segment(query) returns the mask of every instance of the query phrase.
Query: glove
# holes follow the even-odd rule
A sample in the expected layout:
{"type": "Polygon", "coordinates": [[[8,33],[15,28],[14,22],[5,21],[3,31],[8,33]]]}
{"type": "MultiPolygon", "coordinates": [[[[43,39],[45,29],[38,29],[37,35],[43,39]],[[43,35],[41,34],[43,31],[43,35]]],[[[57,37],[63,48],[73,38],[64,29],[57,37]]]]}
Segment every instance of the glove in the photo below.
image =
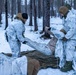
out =
{"type": "Polygon", "coordinates": [[[25,41],[21,43],[25,44],[28,43],[26,42],[28,41],[25,41]]]}
{"type": "Polygon", "coordinates": [[[64,33],[65,35],[66,33],[67,32],[63,29],[59,30],[64,33]]]}
{"type": "Polygon", "coordinates": [[[62,39],[63,41],[67,41],[68,39],[64,37],[62,39]]]}

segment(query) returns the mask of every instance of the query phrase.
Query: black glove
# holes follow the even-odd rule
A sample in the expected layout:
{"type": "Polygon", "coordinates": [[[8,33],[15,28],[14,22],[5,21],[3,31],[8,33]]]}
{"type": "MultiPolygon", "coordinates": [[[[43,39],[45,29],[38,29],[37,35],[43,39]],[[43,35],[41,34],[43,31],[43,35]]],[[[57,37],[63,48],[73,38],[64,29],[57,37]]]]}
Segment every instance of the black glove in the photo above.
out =
{"type": "Polygon", "coordinates": [[[65,35],[66,33],[67,32],[63,29],[59,30],[64,33],[65,35]]]}
{"type": "Polygon", "coordinates": [[[67,41],[68,39],[64,37],[62,39],[63,41],[67,41]]]}
{"type": "Polygon", "coordinates": [[[26,42],[28,41],[25,41],[21,43],[25,44],[28,43],[26,42]]]}

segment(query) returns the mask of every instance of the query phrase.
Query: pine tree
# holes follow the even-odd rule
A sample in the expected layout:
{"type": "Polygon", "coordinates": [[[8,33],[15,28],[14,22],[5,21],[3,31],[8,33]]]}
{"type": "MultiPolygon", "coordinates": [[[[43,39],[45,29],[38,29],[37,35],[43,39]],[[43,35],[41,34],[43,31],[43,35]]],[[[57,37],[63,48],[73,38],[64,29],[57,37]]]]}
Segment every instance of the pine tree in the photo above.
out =
{"type": "Polygon", "coordinates": [[[5,2],[5,15],[6,21],[5,30],[8,26],[8,11],[7,2],[8,4],[7,0],[5,2]]]}

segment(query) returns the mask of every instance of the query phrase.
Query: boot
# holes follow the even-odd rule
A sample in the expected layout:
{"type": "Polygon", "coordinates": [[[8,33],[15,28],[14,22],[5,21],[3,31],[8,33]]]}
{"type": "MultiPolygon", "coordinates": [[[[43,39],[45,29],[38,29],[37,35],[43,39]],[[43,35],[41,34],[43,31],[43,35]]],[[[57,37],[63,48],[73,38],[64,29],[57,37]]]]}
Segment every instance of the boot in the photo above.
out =
{"type": "Polygon", "coordinates": [[[66,61],[65,65],[59,69],[63,72],[66,72],[72,70],[72,61],[66,61]]]}

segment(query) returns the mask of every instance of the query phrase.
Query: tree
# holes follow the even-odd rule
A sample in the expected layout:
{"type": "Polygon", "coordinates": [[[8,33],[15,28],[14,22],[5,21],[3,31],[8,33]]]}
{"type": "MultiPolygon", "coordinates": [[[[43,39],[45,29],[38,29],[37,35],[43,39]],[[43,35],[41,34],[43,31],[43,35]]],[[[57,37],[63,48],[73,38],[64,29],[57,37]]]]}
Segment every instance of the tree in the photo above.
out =
{"type": "Polygon", "coordinates": [[[34,10],[34,31],[37,31],[38,30],[37,21],[37,12],[36,8],[37,8],[35,4],[36,3],[35,0],[33,0],[33,4],[34,10]]]}
{"type": "Polygon", "coordinates": [[[43,28],[42,33],[45,29],[45,0],[43,0],[43,28]]]}
{"type": "Polygon", "coordinates": [[[41,0],[38,0],[38,18],[41,18],[41,0]]]}
{"type": "Polygon", "coordinates": [[[11,14],[11,0],[7,0],[7,2],[8,14],[11,14]]]}
{"type": "Polygon", "coordinates": [[[46,10],[45,11],[46,23],[45,25],[49,27],[50,27],[50,0],[47,0],[46,3],[46,9],[45,7],[46,10]]]}
{"type": "Polygon", "coordinates": [[[64,5],[64,0],[61,0],[61,4],[64,5]]]}
{"type": "Polygon", "coordinates": [[[55,1],[51,0],[51,16],[55,16],[54,9],[54,2],[55,1]]]}
{"type": "Polygon", "coordinates": [[[22,12],[21,11],[21,0],[17,0],[18,8],[18,13],[22,12]]]}
{"type": "Polygon", "coordinates": [[[11,3],[11,20],[13,20],[14,13],[15,15],[16,13],[16,0],[12,0],[11,3]]]}
{"type": "Polygon", "coordinates": [[[43,11],[43,28],[41,32],[39,33],[43,33],[45,29],[45,25],[46,26],[50,27],[50,0],[44,0],[42,1],[43,5],[42,3],[43,9],[42,13],[43,11]]]}
{"type": "Polygon", "coordinates": [[[0,3],[2,3],[0,4],[2,9],[2,12],[5,12],[5,0],[2,0],[0,3]],[[2,4],[2,5],[1,4],[2,4]]]}
{"type": "Polygon", "coordinates": [[[76,0],[74,0],[74,7],[76,10],[76,0]]]}
{"type": "Polygon", "coordinates": [[[0,5],[0,23],[1,25],[1,21],[2,17],[1,18],[2,10],[2,0],[1,0],[0,5]]]}
{"type": "Polygon", "coordinates": [[[32,26],[32,0],[30,0],[30,9],[29,11],[30,13],[29,12],[30,16],[29,26],[32,26]]]}
{"type": "Polygon", "coordinates": [[[27,14],[27,0],[25,0],[25,11],[27,14]]]}
{"type": "Polygon", "coordinates": [[[8,9],[7,2],[8,4],[7,0],[5,2],[5,15],[6,21],[5,30],[8,26],[8,9]]]}
{"type": "Polygon", "coordinates": [[[1,16],[2,12],[0,10],[0,24],[2,24],[1,19],[3,18],[1,16]]]}
{"type": "MultiPolygon", "coordinates": [[[[50,0],[43,0],[43,30],[39,33],[43,33],[45,30],[45,26],[50,27],[50,0]]],[[[49,38],[49,35],[45,35],[47,34],[45,32],[44,36],[48,36],[49,38]]]]}

